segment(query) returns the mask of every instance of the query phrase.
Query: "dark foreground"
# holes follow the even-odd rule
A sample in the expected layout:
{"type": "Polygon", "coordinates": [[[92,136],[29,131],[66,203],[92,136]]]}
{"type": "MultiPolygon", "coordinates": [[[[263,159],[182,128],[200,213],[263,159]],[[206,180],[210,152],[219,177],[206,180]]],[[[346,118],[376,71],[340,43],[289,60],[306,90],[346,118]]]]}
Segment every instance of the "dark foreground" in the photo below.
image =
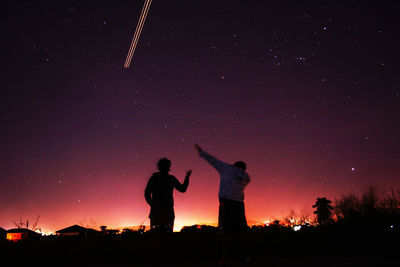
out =
{"type": "Polygon", "coordinates": [[[17,266],[51,266],[70,267],[75,266],[79,267],[83,266],[88,267],[125,267],[132,266],[132,267],[139,266],[148,267],[152,266],[179,267],[183,266],[196,267],[205,266],[216,267],[225,266],[240,267],[244,266],[255,267],[261,266],[272,267],[289,267],[293,266],[306,267],[319,267],[321,266],[334,267],[338,266],[343,267],[383,267],[391,267],[400,266],[400,261],[388,260],[377,260],[355,259],[344,259],[337,258],[333,259],[318,260],[312,259],[288,259],[260,260],[256,260],[250,263],[238,262],[233,263],[230,265],[221,265],[213,262],[207,263],[168,263],[155,265],[150,263],[144,264],[114,263],[99,263],[95,264],[91,263],[75,263],[71,264],[55,263],[38,263],[34,264],[22,263],[6,263],[2,266],[6,267],[17,266]]]}
{"type": "MultiPolygon", "coordinates": [[[[5,242],[0,243],[0,250],[2,262],[1,266],[138,266],[192,266],[221,266],[217,264],[220,253],[220,237],[215,231],[194,231],[183,233],[175,233],[169,236],[157,236],[147,233],[133,233],[123,236],[105,236],[89,239],[52,237],[38,240],[23,241],[15,243],[5,242]]],[[[367,229],[360,229],[344,230],[339,228],[329,229],[317,229],[311,228],[296,232],[286,228],[252,229],[249,236],[251,247],[252,261],[246,263],[241,245],[232,247],[232,256],[234,260],[231,266],[373,266],[400,266],[400,257],[398,244],[400,235],[398,231],[390,229],[372,232],[367,229]]]]}

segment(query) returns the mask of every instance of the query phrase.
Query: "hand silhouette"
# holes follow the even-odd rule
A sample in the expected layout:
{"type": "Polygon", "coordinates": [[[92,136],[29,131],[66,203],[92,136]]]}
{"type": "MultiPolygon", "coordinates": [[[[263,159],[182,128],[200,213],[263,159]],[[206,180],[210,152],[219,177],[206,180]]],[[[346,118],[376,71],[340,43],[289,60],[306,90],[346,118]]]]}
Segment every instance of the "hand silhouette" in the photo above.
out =
{"type": "Polygon", "coordinates": [[[195,144],[194,146],[198,153],[200,153],[204,150],[197,144],[195,144]]]}
{"type": "Polygon", "coordinates": [[[186,176],[189,177],[191,175],[192,171],[190,168],[188,171],[187,169],[186,176]]]}

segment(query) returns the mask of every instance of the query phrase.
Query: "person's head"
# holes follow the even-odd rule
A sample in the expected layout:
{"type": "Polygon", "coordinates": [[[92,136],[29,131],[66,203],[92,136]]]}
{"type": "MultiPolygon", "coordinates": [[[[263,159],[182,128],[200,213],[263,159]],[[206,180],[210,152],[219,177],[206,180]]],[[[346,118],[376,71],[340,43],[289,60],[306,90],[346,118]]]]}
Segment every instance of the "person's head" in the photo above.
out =
{"type": "Polygon", "coordinates": [[[162,172],[168,172],[170,171],[171,161],[169,159],[165,158],[162,158],[158,161],[157,166],[159,171],[162,172]]]}
{"type": "Polygon", "coordinates": [[[245,162],[241,161],[238,161],[234,163],[234,167],[235,165],[238,169],[239,168],[243,170],[246,170],[247,166],[246,166],[245,162]]]}

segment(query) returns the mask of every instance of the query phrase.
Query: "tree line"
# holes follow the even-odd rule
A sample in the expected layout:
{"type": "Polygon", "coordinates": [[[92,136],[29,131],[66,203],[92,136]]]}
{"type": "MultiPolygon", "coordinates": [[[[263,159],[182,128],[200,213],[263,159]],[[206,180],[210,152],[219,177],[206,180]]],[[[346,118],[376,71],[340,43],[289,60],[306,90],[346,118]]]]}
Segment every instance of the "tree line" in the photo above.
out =
{"type": "Polygon", "coordinates": [[[334,203],[325,197],[318,198],[313,206],[316,217],[316,223],[321,226],[326,226],[332,224],[338,224],[361,227],[388,228],[394,228],[400,225],[400,190],[390,190],[390,192],[381,192],[376,186],[368,186],[367,189],[359,194],[353,193],[344,194],[339,199],[335,199],[334,203]]]}

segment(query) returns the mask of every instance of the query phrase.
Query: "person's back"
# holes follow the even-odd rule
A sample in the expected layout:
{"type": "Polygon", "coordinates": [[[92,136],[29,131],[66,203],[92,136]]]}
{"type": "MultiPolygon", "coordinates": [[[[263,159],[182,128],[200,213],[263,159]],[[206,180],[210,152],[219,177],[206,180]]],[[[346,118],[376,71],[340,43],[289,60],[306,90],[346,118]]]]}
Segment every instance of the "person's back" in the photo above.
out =
{"type": "Polygon", "coordinates": [[[234,164],[229,164],[216,158],[205,151],[201,149],[199,152],[200,156],[207,160],[218,172],[220,175],[219,198],[232,200],[242,202],[244,201],[244,190],[246,186],[250,181],[250,177],[245,170],[246,167],[244,162],[239,161],[234,164]]]}
{"type": "MultiPolygon", "coordinates": [[[[219,198],[223,198],[243,202],[244,200],[244,190],[246,186],[250,180],[249,176],[244,170],[237,167],[233,165],[227,164],[226,165],[221,172],[219,170],[220,178],[219,198]]],[[[207,152],[202,152],[205,153],[207,152]]]]}
{"type": "Polygon", "coordinates": [[[175,177],[166,173],[158,172],[153,174],[149,181],[148,185],[149,186],[145,189],[151,191],[152,195],[151,200],[153,206],[155,204],[160,205],[169,206],[169,205],[173,206],[173,197],[174,181],[175,177]]]}
{"type": "Polygon", "coordinates": [[[179,181],[173,176],[166,173],[159,172],[153,174],[149,181],[145,191],[145,194],[147,197],[148,202],[151,207],[149,218],[152,220],[154,228],[163,225],[168,225],[167,229],[168,228],[172,227],[175,216],[174,211],[173,190],[176,185],[180,185],[179,181]]]}
{"type": "Polygon", "coordinates": [[[188,170],[183,184],[180,183],[177,178],[169,174],[171,162],[165,158],[159,159],[158,166],[159,172],[153,174],[149,180],[145,190],[145,197],[146,201],[151,207],[149,217],[152,230],[157,230],[161,231],[172,232],[173,228],[175,215],[174,212],[173,189],[175,188],[181,192],[185,192],[189,184],[189,178],[192,170],[188,170]]]}

